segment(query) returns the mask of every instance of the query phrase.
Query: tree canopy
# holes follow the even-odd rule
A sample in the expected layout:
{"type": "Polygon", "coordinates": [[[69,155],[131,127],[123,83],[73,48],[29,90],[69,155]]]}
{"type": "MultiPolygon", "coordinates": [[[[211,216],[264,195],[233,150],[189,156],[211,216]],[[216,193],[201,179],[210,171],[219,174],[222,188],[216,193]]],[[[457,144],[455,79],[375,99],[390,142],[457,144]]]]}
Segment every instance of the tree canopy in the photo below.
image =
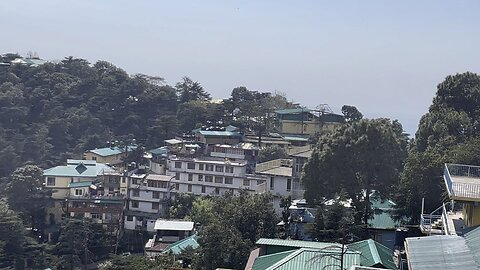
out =
{"type": "Polygon", "coordinates": [[[303,180],[306,189],[305,197],[311,204],[320,203],[326,199],[335,199],[339,191],[345,191],[348,199],[352,200],[353,205],[357,210],[364,209],[361,216],[357,217],[358,223],[362,217],[362,222],[366,225],[371,214],[369,197],[371,192],[375,190],[386,196],[392,192],[393,188],[398,182],[399,177],[407,151],[407,138],[399,122],[386,119],[363,119],[340,127],[335,131],[320,138],[312,156],[305,166],[303,180]]]}

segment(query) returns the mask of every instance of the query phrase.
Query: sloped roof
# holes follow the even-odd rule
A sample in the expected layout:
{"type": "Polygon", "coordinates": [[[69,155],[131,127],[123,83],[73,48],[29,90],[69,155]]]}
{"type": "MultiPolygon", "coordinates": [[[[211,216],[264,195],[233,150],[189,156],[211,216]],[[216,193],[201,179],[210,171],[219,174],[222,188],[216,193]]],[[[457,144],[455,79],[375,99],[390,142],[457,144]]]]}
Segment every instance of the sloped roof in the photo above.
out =
{"type": "Polygon", "coordinates": [[[295,114],[306,113],[311,112],[311,110],[306,108],[292,108],[294,109],[289,109],[275,110],[275,113],[278,114],[295,114]]]}
{"type": "Polygon", "coordinates": [[[105,172],[110,172],[115,170],[105,164],[99,163],[94,162],[96,161],[76,160],[68,160],[66,165],[57,166],[52,168],[47,169],[43,171],[44,176],[70,177],[76,177],[93,178],[97,177],[101,175],[105,172]]]}
{"type": "Polygon", "coordinates": [[[470,250],[466,243],[466,239],[462,237],[454,235],[438,235],[434,236],[406,238],[406,251],[410,270],[427,270],[431,269],[440,270],[477,270],[478,267],[470,250]]]}
{"type": "Polygon", "coordinates": [[[292,247],[303,248],[309,248],[322,249],[327,247],[336,246],[342,246],[338,243],[318,242],[313,241],[291,240],[277,239],[269,238],[260,238],[256,243],[257,246],[261,245],[278,246],[292,247]]]}
{"type": "Polygon", "coordinates": [[[295,250],[292,250],[288,251],[280,252],[276,253],[257,257],[254,262],[252,269],[253,270],[264,270],[296,251],[295,250]]]}
{"type": "Polygon", "coordinates": [[[161,252],[164,253],[168,253],[170,252],[176,255],[181,254],[185,249],[190,248],[195,249],[201,246],[197,243],[198,238],[197,234],[195,234],[191,236],[176,242],[170,245],[161,252]]]}
{"type": "MultiPolygon", "coordinates": [[[[105,157],[120,154],[125,152],[125,148],[113,147],[106,147],[104,148],[100,148],[87,151],[103,157],[105,157]]],[[[134,146],[129,146],[127,147],[128,151],[130,151],[134,150],[138,147],[134,146]]]]}
{"type": "Polygon", "coordinates": [[[361,252],[361,266],[369,266],[367,267],[376,266],[382,266],[388,269],[398,269],[393,261],[393,251],[387,247],[379,243],[372,240],[373,239],[365,240],[353,243],[347,246],[352,250],[361,252]]]}
{"type": "Polygon", "coordinates": [[[226,131],[215,131],[199,130],[197,132],[204,136],[211,137],[239,137],[242,135],[238,132],[226,131]]]}
{"type": "Polygon", "coordinates": [[[466,233],[462,236],[465,238],[467,246],[468,246],[472,254],[474,259],[479,267],[480,265],[480,227],[478,227],[466,233]]]}
{"type": "MultiPolygon", "coordinates": [[[[318,270],[333,269],[340,266],[340,260],[338,260],[339,252],[341,251],[332,251],[302,248],[295,251],[275,262],[270,266],[262,269],[269,270],[297,270],[303,269],[318,270]]],[[[345,268],[349,268],[360,263],[360,253],[358,252],[347,251],[343,256],[343,263],[345,268]]],[[[263,257],[258,257],[257,260],[261,258],[263,257]]],[[[256,270],[255,266],[253,269],[256,270]]]]}

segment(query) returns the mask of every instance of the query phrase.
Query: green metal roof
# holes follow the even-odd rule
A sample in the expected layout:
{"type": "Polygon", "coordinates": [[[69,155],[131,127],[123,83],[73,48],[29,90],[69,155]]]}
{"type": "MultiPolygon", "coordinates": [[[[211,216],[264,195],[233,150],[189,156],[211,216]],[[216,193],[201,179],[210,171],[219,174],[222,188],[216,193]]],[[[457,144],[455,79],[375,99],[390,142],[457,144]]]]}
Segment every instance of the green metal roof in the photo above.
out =
{"type": "Polygon", "coordinates": [[[253,265],[252,270],[264,270],[296,251],[297,250],[288,250],[290,251],[286,251],[267,255],[261,256],[256,258],[253,265]]]}
{"type": "Polygon", "coordinates": [[[478,227],[464,234],[464,237],[466,241],[466,243],[470,250],[476,263],[480,266],[480,227],[478,227]]]}
{"type": "Polygon", "coordinates": [[[47,169],[43,171],[44,176],[72,177],[95,178],[103,174],[103,172],[113,172],[114,170],[110,167],[104,164],[90,161],[82,160],[68,160],[66,165],[57,166],[52,168],[47,169]]]}
{"type": "Polygon", "coordinates": [[[395,229],[401,225],[401,221],[397,221],[393,219],[391,214],[393,211],[395,205],[396,205],[393,201],[389,200],[373,199],[371,199],[372,209],[375,211],[372,218],[369,222],[370,227],[374,229],[395,229]]]}
{"type": "Polygon", "coordinates": [[[92,181],[83,181],[81,182],[73,182],[68,184],[68,187],[72,188],[85,187],[90,187],[92,185],[92,181]]]}
{"type": "Polygon", "coordinates": [[[198,238],[197,234],[195,234],[191,236],[176,242],[172,244],[163,250],[162,253],[170,253],[170,252],[176,255],[177,255],[181,254],[184,250],[190,247],[190,248],[195,249],[201,246],[197,243],[198,238]]]}
{"type": "MultiPolygon", "coordinates": [[[[335,269],[340,266],[340,261],[338,258],[340,251],[330,250],[323,250],[303,248],[295,251],[269,266],[265,270],[297,270],[305,269],[316,270],[335,269]]],[[[358,252],[347,251],[343,257],[344,268],[347,269],[354,265],[358,265],[360,262],[360,253],[358,252]]]]}
{"type": "Polygon", "coordinates": [[[319,242],[310,241],[294,240],[273,239],[269,238],[260,238],[256,243],[257,246],[261,245],[276,246],[292,247],[299,248],[307,248],[322,249],[327,247],[336,246],[340,246],[342,245],[337,243],[319,242]]]}
{"type": "Polygon", "coordinates": [[[310,112],[311,110],[307,108],[294,108],[292,109],[288,109],[276,110],[275,113],[278,114],[298,114],[310,112]]]}
{"type": "Polygon", "coordinates": [[[361,253],[361,265],[370,267],[375,266],[382,266],[388,269],[398,269],[393,261],[393,251],[379,243],[372,240],[373,239],[369,239],[353,243],[348,246],[351,251],[357,251],[361,253]]]}

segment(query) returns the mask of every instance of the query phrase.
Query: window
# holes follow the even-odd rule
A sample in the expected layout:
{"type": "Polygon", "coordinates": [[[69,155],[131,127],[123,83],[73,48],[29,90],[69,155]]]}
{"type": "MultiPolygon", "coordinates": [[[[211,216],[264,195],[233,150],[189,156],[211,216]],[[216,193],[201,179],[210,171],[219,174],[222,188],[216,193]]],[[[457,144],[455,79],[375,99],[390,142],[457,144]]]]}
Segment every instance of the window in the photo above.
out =
{"type": "Polygon", "coordinates": [[[122,179],[122,183],[125,183],[126,181],[125,177],[120,178],[122,179]]]}
{"type": "Polygon", "coordinates": [[[80,196],[83,195],[83,190],[81,189],[75,189],[75,194],[76,196],[80,196]]]}
{"type": "Polygon", "coordinates": [[[188,186],[188,192],[192,192],[192,186],[190,183],[188,186]]]}
{"type": "Polygon", "coordinates": [[[193,181],[193,174],[188,174],[188,181],[193,181]]]}
{"type": "Polygon", "coordinates": [[[228,173],[233,173],[234,171],[234,170],[233,166],[226,166],[225,168],[225,172],[228,173]]]}
{"type": "Polygon", "coordinates": [[[219,194],[220,192],[218,187],[216,187],[215,190],[215,194],[219,194]]]}
{"type": "Polygon", "coordinates": [[[292,181],[292,179],[288,178],[287,181],[287,188],[286,186],[287,190],[287,191],[291,191],[292,181]]]}
{"type": "Polygon", "coordinates": [[[134,208],[138,208],[139,206],[139,202],[137,201],[131,201],[131,207],[134,208]]]}
{"type": "Polygon", "coordinates": [[[102,219],[103,217],[102,213],[91,213],[91,218],[94,219],[102,219]]]}
{"type": "Polygon", "coordinates": [[[224,172],[224,166],[218,165],[215,167],[215,171],[218,172],[224,172]]]}
{"type": "Polygon", "coordinates": [[[96,156],[92,156],[92,160],[96,161],[97,160],[96,156]]]}
{"type": "Polygon", "coordinates": [[[215,176],[215,183],[223,183],[223,177],[219,176],[215,176]]]}
{"type": "Polygon", "coordinates": [[[199,164],[199,170],[204,170],[204,164],[199,164]]]}
{"type": "Polygon", "coordinates": [[[175,161],[175,168],[181,168],[182,166],[182,162],[177,161],[176,163],[175,161]]]}
{"type": "Polygon", "coordinates": [[[250,180],[248,179],[244,179],[243,182],[243,186],[250,186],[250,180]]]}
{"type": "Polygon", "coordinates": [[[194,170],[195,168],[195,163],[193,163],[189,162],[191,163],[187,163],[187,169],[189,169],[194,170]]]}
{"type": "Polygon", "coordinates": [[[133,216],[128,215],[127,217],[127,221],[133,221],[133,216]]]}
{"type": "Polygon", "coordinates": [[[140,194],[139,190],[133,189],[132,192],[132,196],[135,197],[139,197],[139,192],[140,194]]]}
{"type": "Polygon", "coordinates": [[[201,192],[204,193],[206,192],[206,187],[202,185],[201,188],[201,192]]]}
{"type": "Polygon", "coordinates": [[[160,197],[160,192],[156,191],[153,191],[152,194],[152,198],[157,199],[161,198],[160,197]]]}
{"type": "Polygon", "coordinates": [[[137,184],[138,179],[136,178],[132,178],[132,184],[137,184]]]}
{"type": "Polygon", "coordinates": [[[47,180],[47,186],[55,186],[55,177],[48,177],[47,180]]]}
{"type": "Polygon", "coordinates": [[[159,208],[159,203],[157,202],[152,202],[152,210],[158,210],[159,208]]]}
{"type": "Polygon", "coordinates": [[[209,175],[206,175],[205,178],[205,182],[213,182],[213,176],[209,175]]]}
{"type": "Polygon", "coordinates": [[[180,173],[178,172],[176,172],[175,177],[176,180],[180,180],[180,173]]]}
{"type": "Polygon", "coordinates": [[[206,164],[206,171],[213,171],[213,165],[209,164],[206,164]]]}
{"type": "Polygon", "coordinates": [[[225,177],[225,184],[231,184],[229,185],[233,184],[233,178],[231,177],[225,177]]]}
{"type": "Polygon", "coordinates": [[[198,175],[198,181],[203,181],[203,175],[199,174],[201,175],[198,175]]]}
{"type": "Polygon", "coordinates": [[[179,185],[177,182],[175,185],[175,190],[179,191],[177,190],[179,190],[179,185]]]}
{"type": "Polygon", "coordinates": [[[274,177],[270,177],[270,190],[273,190],[274,188],[274,177]]]}

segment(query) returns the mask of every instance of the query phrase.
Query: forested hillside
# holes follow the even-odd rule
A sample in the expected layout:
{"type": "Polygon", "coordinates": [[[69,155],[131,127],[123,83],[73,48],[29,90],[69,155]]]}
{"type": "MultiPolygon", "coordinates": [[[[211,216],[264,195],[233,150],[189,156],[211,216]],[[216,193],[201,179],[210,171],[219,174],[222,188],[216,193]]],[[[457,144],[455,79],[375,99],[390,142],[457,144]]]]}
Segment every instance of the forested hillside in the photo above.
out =
{"type": "MultiPolygon", "coordinates": [[[[68,57],[58,63],[47,63],[36,67],[18,64],[0,65],[0,177],[5,178],[17,167],[30,162],[46,167],[64,162],[66,158],[79,157],[84,150],[105,146],[112,141],[130,141],[135,138],[137,144],[150,148],[162,145],[163,140],[177,134],[186,133],[201,125],[229,124],[233,123],[244,129],[256,127],[247,121],[253,117],[262,116],[274,109],[293,106],[281,95],[251,91],[244,87],[224,90],[226,94],[231,92],[231,97],[222,103],[208,102],[211,98],[209,93],[204,90],[200,84],[186,77],[174,86],[167,85],[162,78],[139,74],[131,75],[110,63],[101,60],[92,65],[85,60],[68,57]]],[[[5,63],[19,56],[8,54],[3,56],[0,62],[5,63]]]]}

